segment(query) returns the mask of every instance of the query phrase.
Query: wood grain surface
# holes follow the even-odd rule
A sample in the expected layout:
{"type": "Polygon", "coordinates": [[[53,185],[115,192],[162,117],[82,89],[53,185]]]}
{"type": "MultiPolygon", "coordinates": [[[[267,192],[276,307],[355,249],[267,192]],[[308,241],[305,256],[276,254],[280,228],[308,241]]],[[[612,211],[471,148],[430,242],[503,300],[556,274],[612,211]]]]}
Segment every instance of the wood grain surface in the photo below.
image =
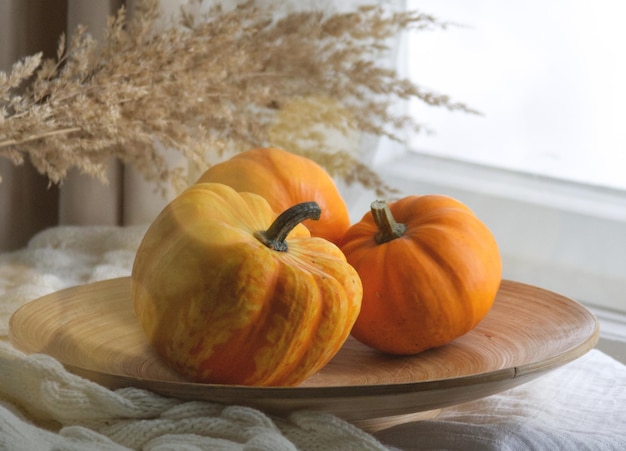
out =
{"type": "Polygon", "coordinates": [[[10,337],[14,346],[26,353],[44,353],[55,357],[70,371],[113,389],[128,386],[144,388],[166,396],[252,406],[281,416],[298,409],[324,410],[372,430],[407,421],[430,416],[440,408],[480,398],[520,385],[581,356],[595,346],[599,332],[596,317],[580,304],[561,295],[532,286],[507,280],[503,281],[492,310],[476,328],[448,345],[410,357],[384,355],[350,338],[331,362],[318,373],[296,387],[246,387],[190,383],[165,366],[149,345],[135,317],[131,300],[129,278],[118,278],[71,288],[48,295],[25,305],[12,316],[10,323],[10,337]]]}

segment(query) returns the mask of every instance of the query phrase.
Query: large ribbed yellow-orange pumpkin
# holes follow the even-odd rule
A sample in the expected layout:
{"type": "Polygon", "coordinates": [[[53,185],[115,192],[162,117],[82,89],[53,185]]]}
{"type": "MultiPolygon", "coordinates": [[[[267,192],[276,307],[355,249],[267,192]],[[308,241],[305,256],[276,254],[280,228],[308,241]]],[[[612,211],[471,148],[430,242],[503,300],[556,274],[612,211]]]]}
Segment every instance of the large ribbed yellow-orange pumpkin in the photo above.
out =
{"type": "Polygon", "coordinates": [[[135,310],[140,323],[154,349],[170,366],[193,381],[209,383],[247,385],[296,385],[323,367],[343,345],[359,312],[362,288],[358,275],[335,245],[321,238],[311,237],[307,228],[299,224],[303,219],[319,217],[320,207],[313,202],[299,204],[277,217],[265,199],[253,193],[238,193],[226,185],[204,183],[193,185],[170,203],[149,227],[138,249],[132,271],[132,294],[135,310]]]}
{"type": "Polygon", "coordinates": [[[390,204],[380,201],[372,203],[371,210],[346,233],[341,247],[347,258],[361,276],[364,291],[361,311],[352,332],[353,336],[363,343],[382,351],[395,354],[414,354],[446,344],[470,331],[485,317],[493,305],[501,280],[502,265],[497,243],[490,231],[467,206],[449,197],[436,195],[406,197],[390,204]]]}
{"type": "Polygon", "coordinates": [[[273,148],[257,148],[242,152],[227,160],[210,167],[198,180],[198,182],[213,182],[226,184],[241,192],[253,192],[265,198],[276,211],[280,212],[300,202],[314,201],[320,206],[322,213],[319,221],[304,220],[304,225],[310,229],[312,235],[324,238],[336,244],[351,224],[347,207],[332,178],[322,167],[312,160],[285,150],[273,148]]]}

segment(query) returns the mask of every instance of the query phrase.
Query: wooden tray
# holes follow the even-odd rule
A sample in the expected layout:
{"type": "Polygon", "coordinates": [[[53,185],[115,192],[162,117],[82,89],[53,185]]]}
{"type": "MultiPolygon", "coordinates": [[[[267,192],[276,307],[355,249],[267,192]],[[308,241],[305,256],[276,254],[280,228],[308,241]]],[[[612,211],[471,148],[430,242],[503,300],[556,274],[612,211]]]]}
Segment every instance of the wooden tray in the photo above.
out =
{"type": "Polygon", "coordinates": [[[532,286],[510,281],[503,281],[494,306],[488,315],[475,329],[446,346],[409,357],[383,355],[350,338],[342,349],[324,369],[297,387],[251,387],[189,383],[164,365],[148,344],[135,317],[130,296],[130,278],[119,278],[66,289],[40,298],[20,308],[10,319],[10,338],[15,347],[27,353],[45,353],[58,359],[69,371],[111,388],[134,386],[172,397],[252,406],[280,416],[301,408],[327,411],[370,430],[375,430],[422,415],[428,417],[430,411],[483,397],[520,385],[581,356],[596,345],[599,332],[597,319],[580,304],[563,296],[532,286]]]}

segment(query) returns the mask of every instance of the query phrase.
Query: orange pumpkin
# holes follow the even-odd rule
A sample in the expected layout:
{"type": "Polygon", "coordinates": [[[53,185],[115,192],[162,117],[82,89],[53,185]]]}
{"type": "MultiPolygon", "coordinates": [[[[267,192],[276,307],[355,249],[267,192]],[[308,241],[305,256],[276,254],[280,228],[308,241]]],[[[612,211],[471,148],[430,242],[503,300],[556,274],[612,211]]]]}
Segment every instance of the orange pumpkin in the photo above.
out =
{"type": "Polygon", "coordinates": [[[172,201],[149,227],[138,249],[132,270],[131,283],[135,311],[141,326],[156,351],[173,369],[197,382],[245,385],[296,385],[324,366],[340,348],[349,334],[360,307],[362,288],[358,274],[347,262],[338,247],[323,239],[311,237],[307,228],[299,224],[304,218],[320,217],[320,210],[316,203],[298,204],[277,217],[265,199],[253,193],[239,193],[223,184],[195,184],[172,201]]]}
{"type": "Polygon", "coordinates": [[[284,150],[272,148],[258,148],[239,153],[230,159],[212,166],[199,178],[198,183],[212,182],[226,184],[240,192],[250,192],[258,194],[265,198],[278,213],[300,202],[313,201],[319,205],[322,211],[322,215],[319,221],[306,220],[303,224],[309,229],[312,235],[324,238],[336,244],[351,224],[347,207],[332,178],[321,166],[309,159],[284,150]]]}
{"type": "Polygon", "coordinates": [[[358,272],[362,280],[364,290],[361,311],[352,332],[353,336],[363,343],[382,351],[395,354],[412,354],[443,345],[468,332],[484,318],[492,306],[501,281],[502,265],[497,243],[488,229],[467,206],[449,197],[436,195],[406,197],[388,205],[383,201],[375,201],[367,214],[347,231],[341,247],[348,261],[358,272]]]}

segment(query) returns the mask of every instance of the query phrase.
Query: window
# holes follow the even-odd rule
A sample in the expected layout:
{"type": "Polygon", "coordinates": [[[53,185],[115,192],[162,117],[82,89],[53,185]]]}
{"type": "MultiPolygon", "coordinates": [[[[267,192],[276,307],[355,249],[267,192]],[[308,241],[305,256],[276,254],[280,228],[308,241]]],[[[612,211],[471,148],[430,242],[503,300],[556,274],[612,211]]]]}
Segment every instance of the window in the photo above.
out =
{"type": "Polygon", "coordinates": [[[438,132],[430,137],[423,134],[412,137],[411,146],[419,151],[588,184],[626,190],[626,61],[623,57],[626,35],[622,20],[626,12],[626,4],[617,0],[600,0],[596,2],[577,0],[528,1],[514,4],[493,0],[461,1],[409,0],[409,6],[431,13],[440,19],[464,25],[451,27],[444,31],[414,33],[409,37],[410,56],[407,61],[409,73],[421,84],[465,102],[484,113],[484,118],[433,110],[417,102],[410,108],[417,117],[422,117],[438,132]]]}
{"type": "MultiPolygon", "coordinates": [[[[491,227],[503,253],[505,277],[533,284],[562,293],[595,308],[618,313],[619,319],[626,310],[626,112],[626,61],[623,57],[626,31],[619,22],[626,12],[626,4],[615,0],[585,2],[578,0],[529,1],[514,3],[491,0],[407,0],[407,7],[430,13],[443,20],[465,25],[444,30],[416,32],[405,41],[403,69],[422,86],[447,95],[483,112],[483,117],[454,113],[416,103],[408,106],[412,114],[435,131],[433,135],[419,134],[408,138],[409,147],[390,159],[378,158],[378,170],[406,193],[438,192],[451,195],[468,204],[491,227]]],[[[621,333],[626,338],[626,322],[622,320],[621,333]]]]}

